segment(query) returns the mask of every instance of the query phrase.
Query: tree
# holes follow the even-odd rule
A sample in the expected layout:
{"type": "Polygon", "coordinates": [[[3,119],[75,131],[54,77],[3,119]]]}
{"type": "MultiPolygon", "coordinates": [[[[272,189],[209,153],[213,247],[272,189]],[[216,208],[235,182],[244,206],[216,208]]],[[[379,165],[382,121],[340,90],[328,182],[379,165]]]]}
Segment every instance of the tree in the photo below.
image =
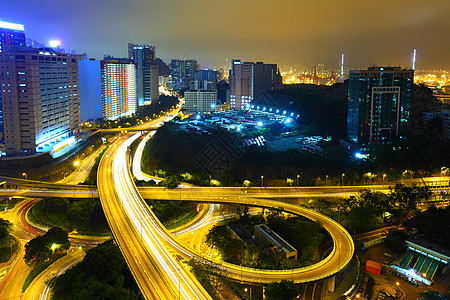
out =
{"type": "Polygon", "coordinates": [[[7,220],[0,218],[0,241],[4,240],[7,236],[8,237],[12,229],[12,224],[7,220]]]}
{"type": "Polygon", "coordinates": [[[126,264],[123,258],[119,248],[110,241],[104,242],[102,247],[97,247],[88,252],[82,264],[86,267],[84,271],[87,273],[96,277],[107,283],[114,283],[116,279],[120,276],[122,270],[126,264]]]}
{"type": "Polygon", "coordinates": [[[395,252],[400,253],[404,250],[406,246],[405,242],[408,236],[406,232],[404,230],[394,229],[392,228],[382,234],[385,236],[385,244],[387,248],[395,252]]]}
{"type": "Polygon", "coordinates": [[[377,217],[375,212],[373,209],[365,207],[353,207],[349,213],[345,221],[350,228],[359,232],[365,232],[370,230],[375,227],[377,221],[377,217]]]}
{"type": "Polygon", "coordinates": [[[279,282],[275,282],[268,284],[265,290],[265,294],[267,299],[270,300],[276,300],[280,299],[289,300],[294,299],[299,294],[299,290],[293,281],[292,281],[283,280],[279,282]]]}
{"type": "Polygon", "coordinates": [[[439,300],[444,299],[444,297],[436,291],[432,290],[425,290],[427,291],[422,291],[419,295],[418,299],[423,300],[439,300]]]}
{"type": "Polygon", "coordinates": [[[431,194],[427,186],[423,187],[419,187],[415,185],[410,187],[402,184],[397,184],[394,188],[389,197],[392,203],[394,203],[407,217],[411,213],[417,211],[417,203],[420,201],[425,201],[430,198],[431,194]]]}
{"type": "Polygon", "coordinates": [[[436,240],[443,246],[449,248],[450,246],[450,238],[448,233],[450,232],[450,222],[447,220],[450,220],[450,205],[445,208],[437,208],[433,206],[426,210],[427,211],[418,212],[411,218],[403,222],[404,227],[409,231],[416,230],[428,237],[436,240]]]}
{"type": "Polygon", "coordinates": [[[177,178],[178,177],[174,175],[170,175],[163,181],[163,185],[169,189],[173,189],[178,187],[179,183],[177,178]]]}
{"type": "Polygon", "coordinates": [[[50,229],[47,233],[42,236],[39,236],[29,241],[25,246],[25,254],[24,259],[26,263],[30,266],[40,262],[44,262],[49,259],[51,259],[55,251],[63,251],[69,249],[70,245],[68,238],[68,234],[60,228],[56,227],[50,229]]]}
{"type": "Polygon", "coordinates": [[[138,299],[138,290],[135,285],[118,246],[111,241],[104,242],[88,252],[81,263],[71,268],[57,279],[53,289],[53,298],[58,300],[73,299],[114,299],[133,300],[138,299]]]}

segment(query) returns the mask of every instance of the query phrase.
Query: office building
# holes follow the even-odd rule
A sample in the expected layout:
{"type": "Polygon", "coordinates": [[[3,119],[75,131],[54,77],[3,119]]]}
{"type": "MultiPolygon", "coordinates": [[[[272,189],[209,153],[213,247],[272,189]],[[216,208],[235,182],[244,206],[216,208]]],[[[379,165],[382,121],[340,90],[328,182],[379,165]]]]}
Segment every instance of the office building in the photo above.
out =
{"type": "Polygon", "coordinates": [[[69,70],[68,75],[68,83],[70,106],[70,110],[69,114],[70,120],[70,128],[77,128],[78,130],[81,123],[80,106],[79,85],[79,81],[78,58],[76,55],[68,54],[68,66],[69,70]]]}
{"type": "Polygon", "coordinates": [[[278,72],[276,64],[265,64],[261,62],[254,63],[252,62],[242,62],[239,60],[233,60],[230,72],[229,80],[230,84],[230,103],[231,109],[242,109],[247,104],[251,102],[255,97],[264,92],[271,90],[278,90],[282,85],[282,79],[280,73],[278,72]]]}
{"type": "Polygon", "coordinates": [[[159,74],[159,67],[153,64],[154,56],[154,47],[146,45],[136,45],[133,49],[133,59],[137,65],[136,86],[138,101],[138,106],[149,105],[154,101],[159,102],[159,82],[158,78],[159,74]]]}
{"type": "Polygon", "coordinates": [[[171,69],[171,79],[169,85],[171,89],[176,90],[183,90],[188,89],[191,81],[194,80],[194,75],[197,71],[198,67],[196,60],[188,60],[186,59],[182,60],[176,59],[172,59],[170,67],[171,69]]]}
{"type": "Polygon", "coordinates": [[[136,83],[136,76],[137,64],[131,59],[104,57],[106,58],[100,62],[101,72],[102,109],[102,117],[106,120],[114,120],[123,117],[129,116],[136,113],[137,106],[136,83]]]}
{"type": "Polygon", "coordinates": [[[83,59],[78,62],[79,76],[80,105],[80,113],[81,121],[84,122],[88,120],[94,120],[102,118],[102,98],[101,71],[100,60],[90,59],[83,59]]]}
{"type": "Polygon", "coordinates": [[[64,53],[53,52],[49,49],[37,49],[25,47],[18,47],[4,46],[0,56],[0,145],[1,151],[9,155],[19,155],[50,151],[53,154],[75,141],[74,136],[79,129],[80,124],[79,115],[78,69],[77,60],[64,53]]]}
{"type": "Polygon", "coordinates": [[[216,107],[217,97],[217,90],[198,90],[196,91],[186,91],[184,94],[185,99],[185,103],[182,108],[187,111],[198,112],[209,112],[214,111],[216,107]]]}
{"type": "Polygon", "coordinates": [[[194,73],[194,80],[191,81],[189,85],[191,91],[192,90],[215,90],[217,87],[217,83],[219,79],[219,74],[217,71],[209,70],[198,70],[198,71],[194,73]]]}
{"type": "Polygon", "coordinates": [[[140,44],[128,43],[128,58],[133,60],[135,59],[134,54],[134,48],[139,47],[146,48],[150,50],[151,55],[150,60],[153,61],[156,59],[156,48],[155,46],[151,46],[147,44],[140,44]]]}
{"type": "Polygon", "coordinates": [[[0,21],[0,52],[3,52],[6,45],[11,46],[26,46],[26,40],[25,36],[24,25],[6,22],[0,21]]]}
{"type": "Polygon", "coordinates": [[[254,91],[253,92],[255,98],[262,93],[271,90],[279,90],[282,86],[282,77],[277,68],[277,64],[265,64],[261,62],[258,62],[253,65],[253,87],[254,91]]]}
{"type": "Polygon", "coordinates": [[[402,69],[399,67],[377,67],[373,66],[365,70],[351,70],[349,75],[347,131],[348,142],[359,145],[366,145],[374,143],[388,143],[394,140],[403,138],[408,129],[408,124],[410,116],[414,71],[409,69],[402,69]]]}

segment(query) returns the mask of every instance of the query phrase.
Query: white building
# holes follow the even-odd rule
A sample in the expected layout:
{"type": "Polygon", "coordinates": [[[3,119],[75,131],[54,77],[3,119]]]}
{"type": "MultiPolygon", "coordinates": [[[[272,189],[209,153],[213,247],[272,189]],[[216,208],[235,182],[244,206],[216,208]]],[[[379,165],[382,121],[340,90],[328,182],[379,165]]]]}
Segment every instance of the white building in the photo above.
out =
{"type": "Polygon", "coordinates": [[[118,59],[109,57],[101,61],[101,72],[102,106],[102,117],[106,120],[114,120],[123,117],[129,116],[136,113],[137,107],[136,78],[136,71],[137,65],[131,59],[118,59]]]}
{"type": "Polygon", "coordinates": [[[184,93],[185,99],[185,103],[183,109],[187,111],[200,112],[210,112],[215,110],[217,99],[217,91],[215,90],[211,91],[200,90],[196,91],[187,91],[184,93]]]}

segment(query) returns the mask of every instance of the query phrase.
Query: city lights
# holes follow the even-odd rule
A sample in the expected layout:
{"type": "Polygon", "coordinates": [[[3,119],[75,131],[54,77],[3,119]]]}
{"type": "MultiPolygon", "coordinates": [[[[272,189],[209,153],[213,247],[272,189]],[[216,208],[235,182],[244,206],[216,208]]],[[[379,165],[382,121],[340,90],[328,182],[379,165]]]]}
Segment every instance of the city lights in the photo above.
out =
{"type": "Polygon", "coordinates": [[[298,1],[233,3],[211,1],[206,5],[175,0],[169,5],[154,5],[142,0],[123,6],[103,0],[101,13],[93,5],[71,10],[55,0],[35,6],[6,0],[1,18],[22,23],[0,22],[0,173],[4,176],[0,182],[0,224],[1,242],[0,299],[64,298],[80,295],[97,295],[100,288],[114,295],[129,295],[147,299],[196,299],[237,298],[258,300],[340,298],[424,298],[423,292],[441,292],[450,264],[446,232],[450,202],[450,161],[450,66],[445,11],[450,11],[450,1],[399,1],[386,14],[386,6],[369,4],[347,5],[329,0],[304,5],[298,1]],[[112,270],[121,280],[114,280],[97,270],[112,270]],[[95,285],[85,284],[88,277],[95,285]]]}
{"type": "Polygon", "coordinates": [[[13,23],[8,22],[0,21],[0,28],[9,29],[15,30],[24,31],[24,25],[13,23]]]}
{"type": "Polygon", "coordinates": [[[61,46],[61,41],[57,40],[51,40],[49,43],[50,47],[53,48],[59,48],[57,47],[61,46]]]}

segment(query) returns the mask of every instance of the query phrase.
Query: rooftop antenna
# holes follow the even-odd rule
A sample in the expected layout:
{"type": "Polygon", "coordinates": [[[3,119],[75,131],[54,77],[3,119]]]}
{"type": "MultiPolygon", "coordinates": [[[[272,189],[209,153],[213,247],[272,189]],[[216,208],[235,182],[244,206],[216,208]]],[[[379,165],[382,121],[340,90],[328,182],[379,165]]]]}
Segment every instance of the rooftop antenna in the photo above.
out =
{"type": "Polygon", "coordinates": [[[343,77],[344,75],[344,54],[341,54],[341,72],[340,76],[343,77]]]}
{"type": "Polygon", "coordinates": [[[416,49],[413,50],[412,66],[412,70],[415,70],[416,60],[416,49]]]}

